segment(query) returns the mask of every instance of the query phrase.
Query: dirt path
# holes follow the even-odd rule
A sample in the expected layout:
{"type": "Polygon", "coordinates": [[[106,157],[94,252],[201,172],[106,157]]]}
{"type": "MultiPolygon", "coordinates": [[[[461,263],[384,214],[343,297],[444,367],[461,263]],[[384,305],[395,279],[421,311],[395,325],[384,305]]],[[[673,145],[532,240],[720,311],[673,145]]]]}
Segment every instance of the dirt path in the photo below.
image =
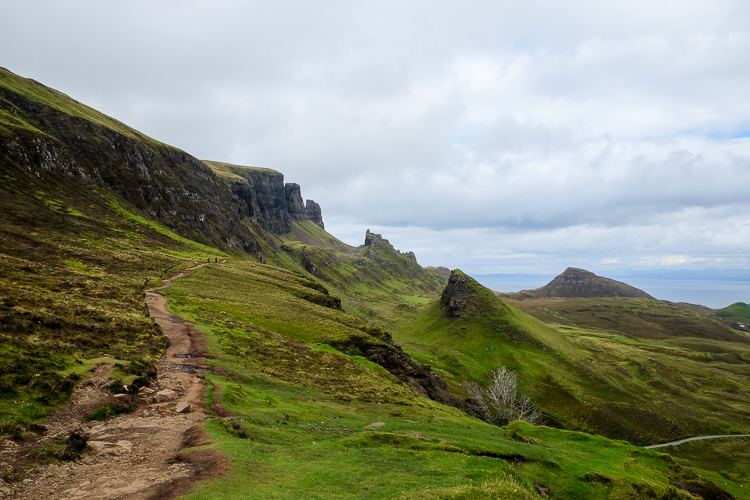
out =
{"type": "Polygon", "coordinates": [[[221,475],[226,467],[226,458],[214,452],[197,450],[187,454],[179,454],[179,450],[187,446],[199,446],[207,443],[200,424],[208,418],[205,396],[206,388],[202,375],[208,368],[202,358],[208,353],[200,331],[167,311],[166,298],[158,291],[171,285],[172,281],[202,266],[198,265],[164,281],[161,286],[146,291],[146,302],[150,314],[170,340],[170,346],[161,361],[155,386],[141,391],[141,395],[133,401],[129,395],[113,395],[103,390],[113,364],[99,366],[91,378],[81,382],[69,404],[51,416],[44,425],[49,429],[45,436],[32,443],[18,444],[11,441],[0,442],[0,463],[11,464],[20,469],[37,447],[79,428],[89,435],[90,450],[78,461],[54,465],[47,465],[15,474],[18,480],[8,485],[0,483],[0,498],[25,499],[140,499],[171,498],[187,492],[196,481],[221,475]],[[134,412],[101,422],[88,422],[88,416],[92,410],[107,404],[124,404],[131,401],[137,406],[134,412]]]}
{"type": "Polygon", "coordinates": [[[750,434],[737,434],[733,435],[718,435],[702,436],[687,438],[667,443],[659,444],[655,445],[645,446],[644,448],[650,449],[670,446],[674,446],[682,444],[690,441],[710,439],[727,438],[750,437],[750,434]]]}

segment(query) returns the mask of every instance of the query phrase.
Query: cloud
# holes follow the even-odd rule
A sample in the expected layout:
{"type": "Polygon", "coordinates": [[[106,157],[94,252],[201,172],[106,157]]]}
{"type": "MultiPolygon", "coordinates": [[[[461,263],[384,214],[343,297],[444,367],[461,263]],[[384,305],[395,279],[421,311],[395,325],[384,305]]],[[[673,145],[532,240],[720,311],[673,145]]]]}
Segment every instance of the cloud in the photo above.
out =
{"type": "Polygon", "coordinates": [[[656,4],[642,0],[599,2],[588,0],[508,2],[470,1],[459,4],[426,2],[295,1],[269,2],[136,1],[123,4],[85,0],[65,2],[30,0],[4,5],[4,15],[11,20],[0,34],[0,59],[11,71],[37,79],[197,157],[277,169],[302,186],[303,195],[321,203],[327,227],[342,239],[359,244],[366,228],[376,229],[429,263],[494,272],[566,266],[747,266],[745,239],[740,235],[750,219],[750,138],[749,66],[744,62],[750,49],[750,6],[741,1],[666,0],[656,4]]]}

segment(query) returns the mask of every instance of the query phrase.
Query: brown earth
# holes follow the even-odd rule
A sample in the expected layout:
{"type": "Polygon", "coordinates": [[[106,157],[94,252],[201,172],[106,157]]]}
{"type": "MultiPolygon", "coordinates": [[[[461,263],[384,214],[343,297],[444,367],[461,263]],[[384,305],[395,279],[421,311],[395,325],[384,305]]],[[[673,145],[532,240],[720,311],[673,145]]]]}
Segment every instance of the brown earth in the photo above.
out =
{"type": "Polygon", "coordinates": [[[164,357],[160,360],[156,382],[152,388],[143,388],[137,398],[127,394],[114,395],[104,390],[114,364],[99,365],[91,377],[80,383],[69,403],[45,421],[46,435],[37,439],[18,442],[7,440],[0,443],[0,465],[6,478],[13,477],[9,485],[0,480],[0,499],[154,499],[171,498],[187,493],[195,482],[223,475],[228,463],[226,457],[214,451],[199,449],[208,443],[200,424],[209,418],[206,403],[206,385],[202,375],[208,368],[202,357],[209,354],[201,333],[191,325],[168,311],[165,298],[159,291],[202,264],[163,281],[162,285],[146,291],[146,302],[151,316],[160,326],[171,342],[164,357]],[[35,450],[60,436],[67,436],[77,428],[89,436],[89,450],[77,461],[33,466],[35,450]],[[102,422],[87,421],[93,410],[109,404],[130,404],[136,405],[132,413],[113,417],[102,422]],[[189,453],[180,453],[181,448],[199,447],[189,453]]]}

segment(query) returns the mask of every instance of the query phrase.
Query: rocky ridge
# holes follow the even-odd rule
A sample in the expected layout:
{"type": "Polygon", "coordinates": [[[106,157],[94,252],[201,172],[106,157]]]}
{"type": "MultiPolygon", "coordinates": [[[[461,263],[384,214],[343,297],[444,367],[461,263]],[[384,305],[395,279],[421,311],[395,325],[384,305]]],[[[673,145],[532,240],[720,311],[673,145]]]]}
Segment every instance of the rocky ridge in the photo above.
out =
{"type": "Polygon", "coordinates": [[[285,183],[283,174],[271,170],[237,167],[235,179],[228,185],[207,164],[180,150],[149,138],[39,83],[19,77],[0,67],[0,111],[11,118],[0,121],[0,162],[27,186],[42,183],[72,194],[89,190],[114,193],[140,211],[186,238],[223,249],[237,249],[247,253],[262,252],[257,237],[243,223],[248,218],[266,230],[276,234],[289,233],[293,221],[311,220],[324,229],[321,207],[312,200],[303,201],[299,184],[285,183]]]}

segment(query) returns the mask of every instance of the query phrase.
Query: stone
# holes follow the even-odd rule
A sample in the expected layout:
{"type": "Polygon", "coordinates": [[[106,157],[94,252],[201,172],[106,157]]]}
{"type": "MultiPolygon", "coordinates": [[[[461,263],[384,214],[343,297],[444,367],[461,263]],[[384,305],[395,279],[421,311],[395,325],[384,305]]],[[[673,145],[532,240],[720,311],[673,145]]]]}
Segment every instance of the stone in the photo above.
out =
{"type": "Polygon", "coordinates": [[[182,402],[178,402],[175,408],[175,412],[178,413],[187,413],[191,411],[191,406],[188,402],[180,401],[182,402]]]}
{"type": "Polygon", "coordinates": [[[94,451],[101,455],[113,455],[118,456],[132,451],[132,442],[124,440],[120,440],[115,443],[100,441],[89,441],[88,444],[94,451]]]}
{"type": "Polygon", "coordinates": [[[301,190],[299,185],[295,183],[287,183],[284,187],[288,213],[292,220],[299,221],[307,220],[308,216],[306,207],[301,196],[301,190]]]}
{"type": "Polygon", "coordinates": [[[322,212],[321,208],[319,204],[312,200],[306,200],[306,206],[307,218],[313,222],[317,225],[322,229],[325,229],[324,223],[322,217],[322,212]]]}
{"type": "Polygon", "coordinates": [[[158,401],[163,401],[176,398],[175,397],[175,392],[171,390],[167,389],[165,389],[157,392],[155,396],[155,400],[158,401]]]}

